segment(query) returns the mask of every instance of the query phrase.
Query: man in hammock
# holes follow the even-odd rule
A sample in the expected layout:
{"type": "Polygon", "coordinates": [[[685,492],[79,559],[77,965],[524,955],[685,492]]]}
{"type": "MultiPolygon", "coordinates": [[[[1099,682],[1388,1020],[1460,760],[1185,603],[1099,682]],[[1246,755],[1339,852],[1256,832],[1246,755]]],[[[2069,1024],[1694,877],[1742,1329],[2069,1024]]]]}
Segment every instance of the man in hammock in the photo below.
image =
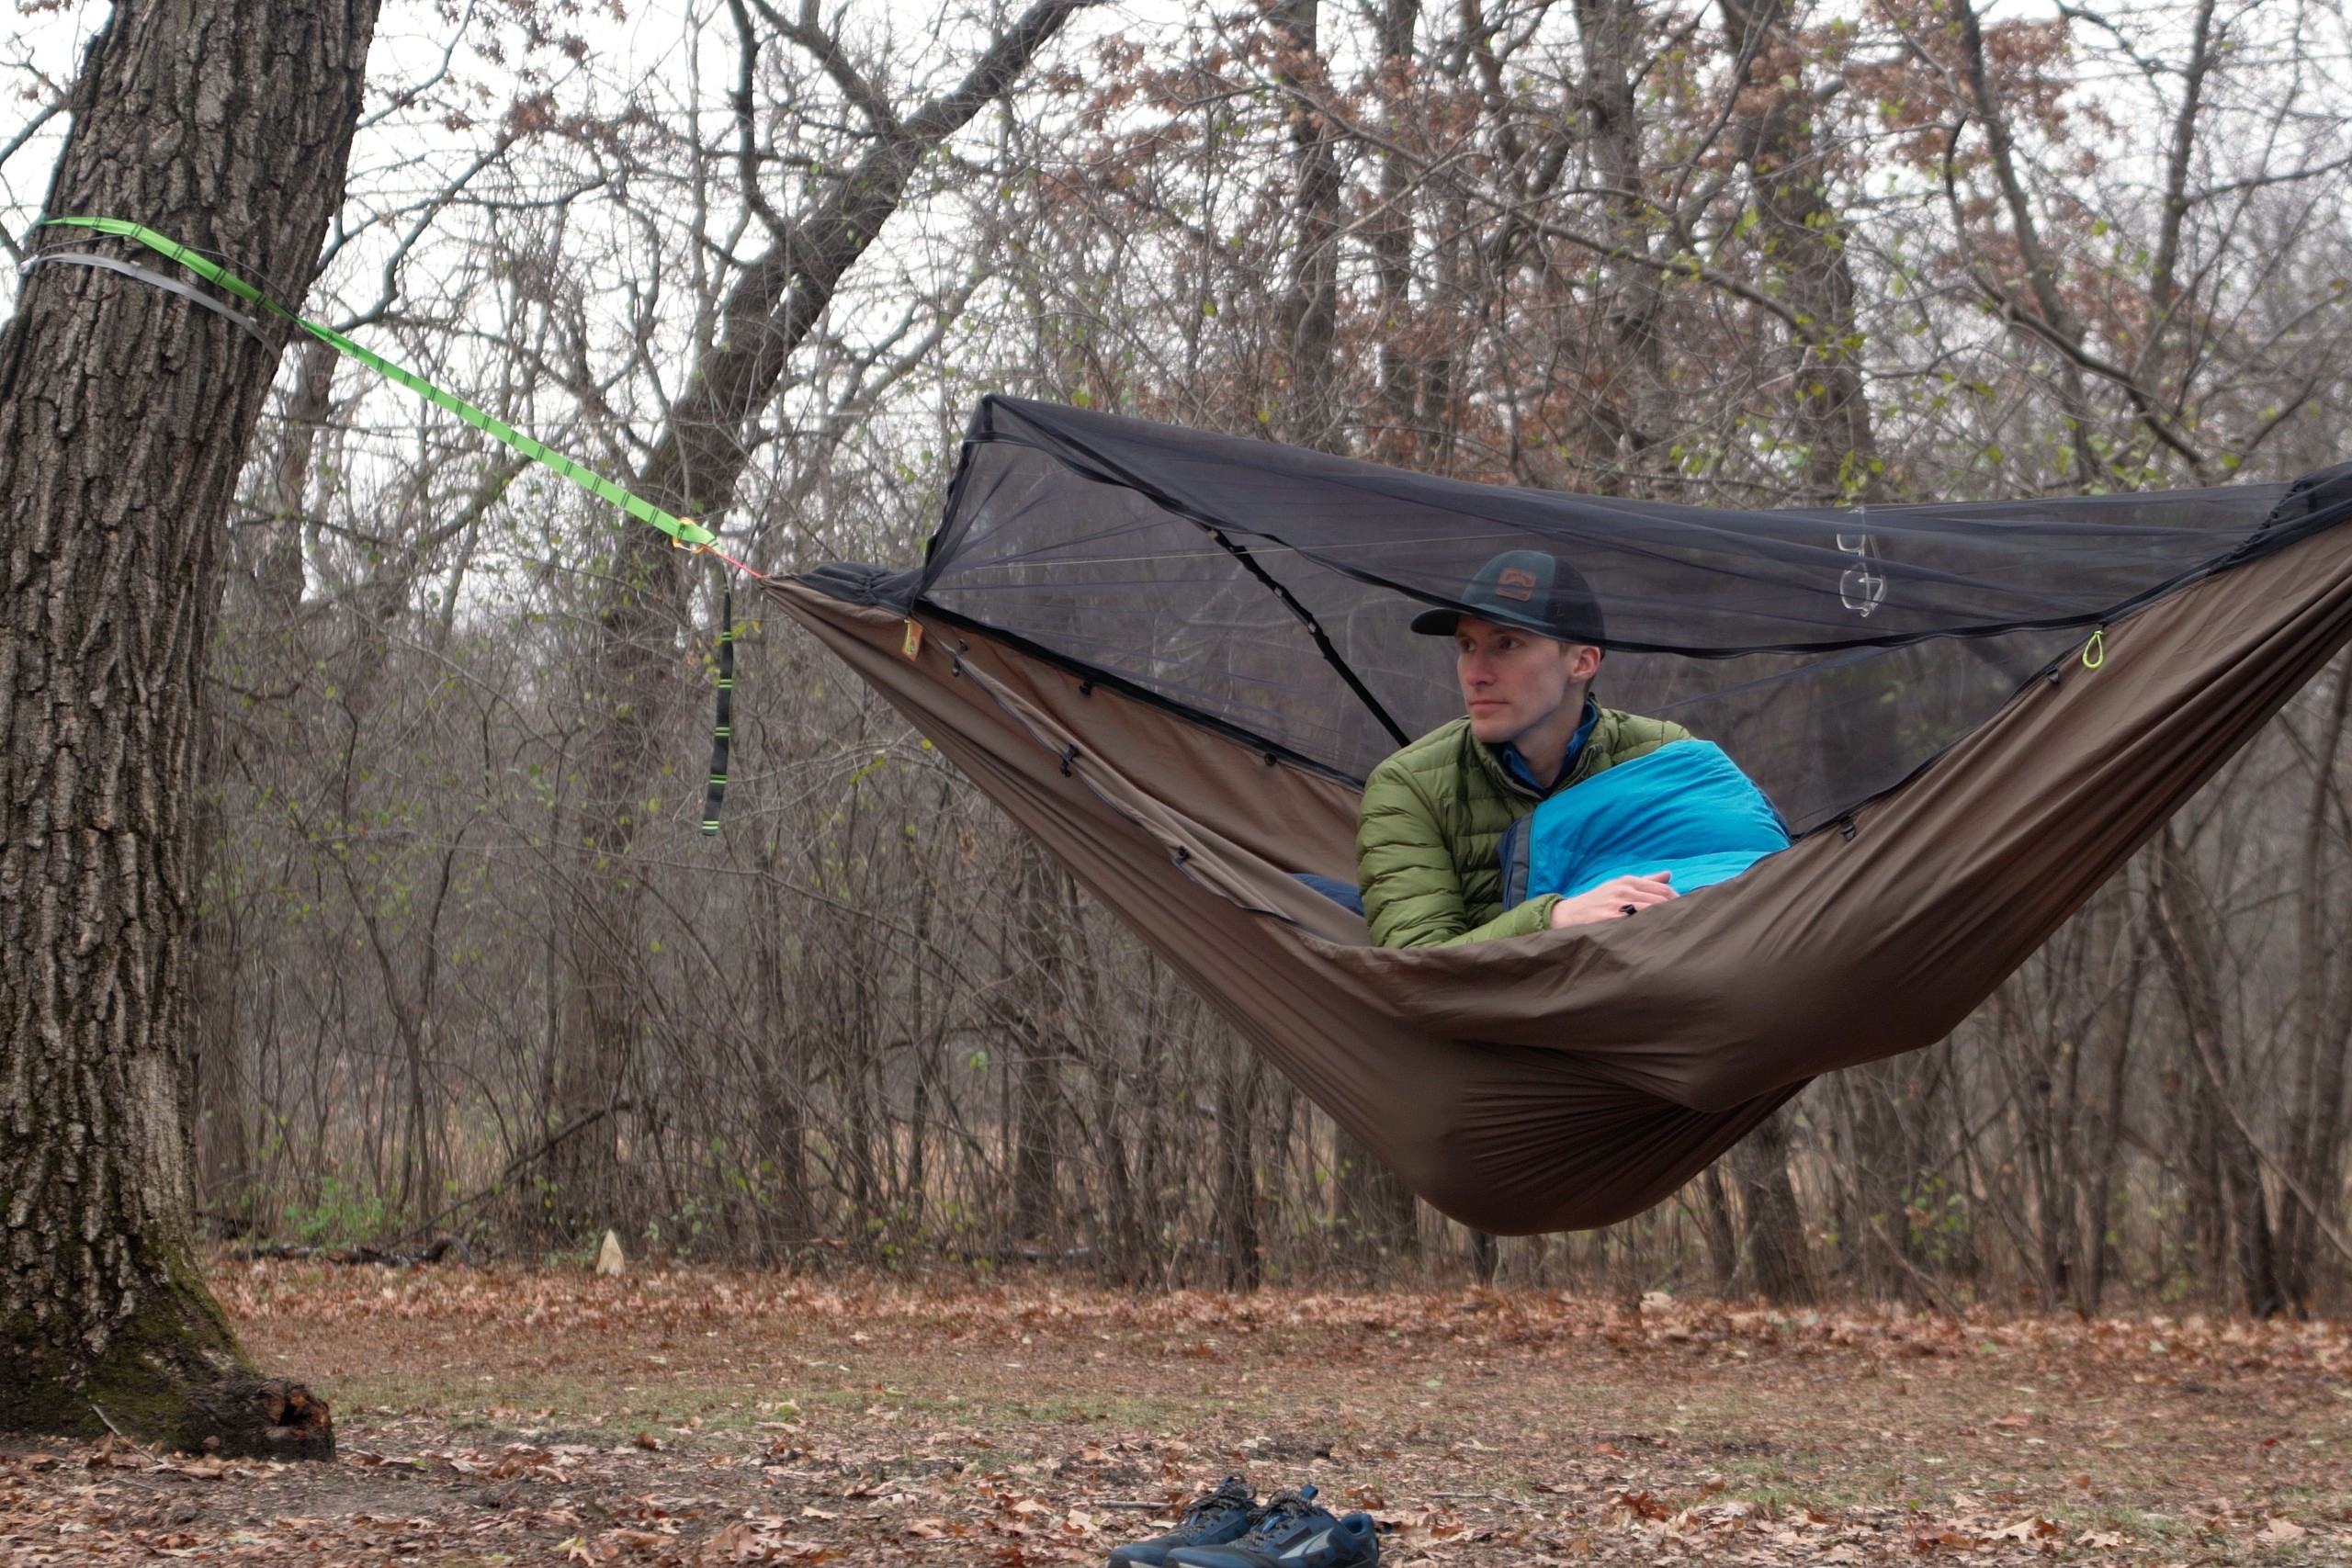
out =
{"type": "Polygon", "coordinates": [[[1670,871],[1619,874],[1572,897],[1544,893],[1506,908],[1499,848],[1513,825],[1547,800],[1600,773],[1690,737],[1679,725],[1602,707],[1589,694],[1603,660],[1601,607],[1580,572],[1548,553],[1517,550],[1500,554],[1481,569],[1462,597],[1474,613],[1431,608],[1413,619],[1413,632],[1453,638],[1466,714],[1397,751],[1373,770],[1363,792],[1357,851],[1365,916],[1375,942],[1391,947],[1446,945],[1619,919],[1678,896],[1670,871]]]}

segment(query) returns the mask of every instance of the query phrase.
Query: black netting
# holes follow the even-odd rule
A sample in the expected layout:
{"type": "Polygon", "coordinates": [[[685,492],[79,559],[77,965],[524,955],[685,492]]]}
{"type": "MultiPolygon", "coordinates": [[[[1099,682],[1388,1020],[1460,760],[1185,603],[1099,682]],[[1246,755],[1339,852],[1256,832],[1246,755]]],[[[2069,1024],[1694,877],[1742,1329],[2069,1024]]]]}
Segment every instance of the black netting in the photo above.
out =
{"type": "Polygon", "coordinates": [[[2340,522],[2352,509],[2352,470],[2335,469],[2300,482],[2184,492],[1860,510],[1728,511],[1469,484],[1278,446],[1017,400],[990,398],[977,412],[954,500],[915,589],[923,603],[1134,688],[1270,748],[1358,780],[1400,742],[1460,715],[1450,644],[1407,629],[1418,608],[1461,603],[1479,569],[1505,549],[1537,549],[1575,564],[1601,603],[1610,652],[1595,691],[1608,704],[1673,719],[1726,747],[1802,831],[1891,786],[1986,717],[2096,626],[2193,581],[2340,522]]]}

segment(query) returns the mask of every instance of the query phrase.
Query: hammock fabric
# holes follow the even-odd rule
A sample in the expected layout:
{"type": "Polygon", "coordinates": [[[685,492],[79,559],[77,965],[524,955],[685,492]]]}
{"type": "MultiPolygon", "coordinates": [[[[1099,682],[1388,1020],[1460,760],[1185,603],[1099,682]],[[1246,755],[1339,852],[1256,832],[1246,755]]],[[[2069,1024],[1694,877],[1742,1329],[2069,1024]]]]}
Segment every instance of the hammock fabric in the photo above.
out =
{"type": "Polygon", "coordinates": [[[1051,405],[989,398],[975,415],[946,517],[918,571],[828,566],[770,591],[1317,1101],[1439,1210],[1498,1235],[1604,1225],[1672,1193],[1815,1075],[1920,1048],[1947,1035],[2352,637],[2351,465],[2286,484],[2161,494],[1849,511],[1724,511],[1488,487],[1051,405]],[[1504,548],[1548,549],[1584,571],[1608,620],[1601,700],[1673,718],[1724,746],[1802,836],[1739,877],[1616,922],[1462,947],[1393,951],[1370,946],[1361,920],[1294,874],[1352,878],[1358,781],[1381,755],[1458,712],[1448,645],[1405,630],[1416,609],[1456,602],[1481,564],[1504,548]]]}

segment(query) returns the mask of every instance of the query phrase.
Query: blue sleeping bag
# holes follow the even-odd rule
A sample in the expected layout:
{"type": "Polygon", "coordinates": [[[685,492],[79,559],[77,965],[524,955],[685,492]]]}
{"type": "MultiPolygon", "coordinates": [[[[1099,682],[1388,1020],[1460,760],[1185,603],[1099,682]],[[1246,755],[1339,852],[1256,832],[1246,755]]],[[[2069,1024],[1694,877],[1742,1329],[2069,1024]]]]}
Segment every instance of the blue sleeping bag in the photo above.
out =
{"type": "Polygon", "coordinates": [[[1670,743],[1638,759],[1613,766],[1549,798],[1509,830],[1500,845],[1506,909],[1546,892],[1574,897],[1618,875],[1673,872],[1672,886],[1680,894],[1728,879],[1791,843],[1786,829],[1770,802],[1716,744],[1692,739],[1670,743]]]}

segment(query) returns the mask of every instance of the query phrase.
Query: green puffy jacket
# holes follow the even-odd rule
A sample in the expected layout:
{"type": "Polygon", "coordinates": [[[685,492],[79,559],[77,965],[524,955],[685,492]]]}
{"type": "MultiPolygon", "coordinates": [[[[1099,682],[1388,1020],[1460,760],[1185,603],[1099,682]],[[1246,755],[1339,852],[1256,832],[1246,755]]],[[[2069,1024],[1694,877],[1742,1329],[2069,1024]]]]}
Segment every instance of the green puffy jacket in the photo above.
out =
{"type": "MultiPolygon", "coordinates": [[[[1533,811],[1545,796],[1511,775],[1496,749],[1472,739],[1467,717],[1453,721],[1388,757],[1371,773],[1363,790],[1357,842],[1359,878],[1372,937],[1380,946],[1399,947],[1440,945],[1527,934],[1547,929],[1557,895],[1543,895],[1505,912],[1498,846],[1512,823],[1533,811]]],[[[1578,759],[1551,793],[1556,792],[1690,734],[1675,724],[1602,708],[1578,759]]]]}

